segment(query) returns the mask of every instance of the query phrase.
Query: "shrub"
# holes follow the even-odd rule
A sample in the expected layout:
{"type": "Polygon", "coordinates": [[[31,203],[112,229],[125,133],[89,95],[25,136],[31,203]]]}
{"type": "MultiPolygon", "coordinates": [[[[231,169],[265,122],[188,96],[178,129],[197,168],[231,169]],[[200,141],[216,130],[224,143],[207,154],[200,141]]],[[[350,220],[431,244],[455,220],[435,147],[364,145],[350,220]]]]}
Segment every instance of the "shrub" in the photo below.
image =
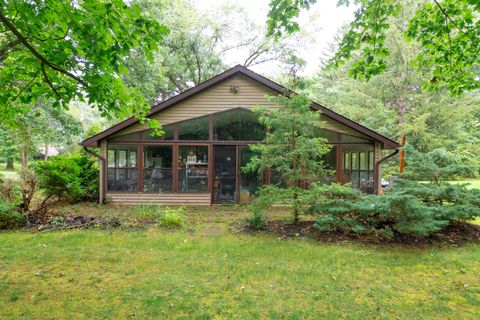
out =
{"type": "Polygon", "coordinates": [[[254,211],[251,216],[247,218],[248,225],[252,228],[254,229],[261,230],[266,226],[266,217],[264,213],[260,211],[254,211]]]}
{"type": "Polygon", "coordinates": [[[328,186],[316,186],[311,190],[318,195],[309,207],[309,212],[318,215],[314,227],[324,231],[336,230],[358,234],[368,234],[389,238],[393,236],[395,232],[402,234],[409,234],[419,236],[428,236],[443,229],[453,221],[462,220],[470,220],[479,215],[480,197],[480,191],[467,189],[464,185],[457,185],[430,183],[422,183],[406,180],[399,180],[393,189],[382,195],[364,195],[345,186],[332,185],[328,186]]]}
{"type": "Polygon", "coordinates": [[[26,215],[18,211],[18,207],[13,204],[8,202],[0,201],[0,229],[11,229],[18,228],[24,226],[27,222],[26,215]]]}
{"type": "Polygon", "coordinates": [[[46,161],[37,162],[33,169],[38,176],[39,188],[45,193],[45,199],[49,199],[56,198],[60,200],[64,200],[72,203],[84,200],[91,200],[96,198],[98,194],[98,172],[94,161],[83,155],[76,155],[72,156],[59,156],[53,157],[46,161]]]}
{"type": "Polygon", "coordinates": [[[176,228],[180,228],[184,226],[186,223],[184,215],[185,215],[186,208],[184,206],[180,206],[182,207],[174,208],[167,207],[163,210],[163,214],[157,219],[157,222],[160,226],[172,229],[176,228]]]}

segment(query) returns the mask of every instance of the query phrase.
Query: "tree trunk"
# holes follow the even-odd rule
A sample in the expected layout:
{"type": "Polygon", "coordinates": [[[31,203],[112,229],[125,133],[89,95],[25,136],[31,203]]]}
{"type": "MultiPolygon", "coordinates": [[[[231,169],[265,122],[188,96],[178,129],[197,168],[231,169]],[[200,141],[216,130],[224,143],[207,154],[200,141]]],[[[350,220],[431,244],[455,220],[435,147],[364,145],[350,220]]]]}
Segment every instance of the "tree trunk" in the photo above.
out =
{"type": "Polygon", "coordinates": [[[14,170],[14,164],[13,159],[7,159],[6,168],[6,170],[14,170]]]}
{"type": "Polygon", "coordinates": [[[44,159],[44,161],[47,161],[49,156],[48,153],[49,146],[48,143],[45,143],[44,159]]]}
{"type": "Polygon", "coordinates": [[[22,170],[24,170],[28,168],[28,151],[27,151],[23,148],[22,147],[20,152],[21,154],[21,164],[22,170]]]}

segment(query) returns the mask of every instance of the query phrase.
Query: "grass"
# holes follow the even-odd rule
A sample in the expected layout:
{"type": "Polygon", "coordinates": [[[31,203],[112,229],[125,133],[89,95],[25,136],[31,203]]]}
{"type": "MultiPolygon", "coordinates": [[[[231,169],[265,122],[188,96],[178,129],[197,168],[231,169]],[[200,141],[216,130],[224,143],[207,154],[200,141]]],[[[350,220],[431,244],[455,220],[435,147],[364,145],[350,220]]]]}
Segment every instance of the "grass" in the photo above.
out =
{"type": "Polygon", "coordinates": [[[196,232],[170,231],[154,228],[141,231],[109,231],[91,230],[32,234],[25,232],[0,232],[0,318],[59,319],[120,318],[156,319],[163,318],[194,319],[267,318],[275,319],[364,318],[450,318],[475,319],[480,312],[480,246],[471,245],[459,248],[404,249],[397,247],[366,247],[355,244],[325,245],[301,239],[284,241],[267,235],[241,236],[227,233],[206,236],[196,232]]]}

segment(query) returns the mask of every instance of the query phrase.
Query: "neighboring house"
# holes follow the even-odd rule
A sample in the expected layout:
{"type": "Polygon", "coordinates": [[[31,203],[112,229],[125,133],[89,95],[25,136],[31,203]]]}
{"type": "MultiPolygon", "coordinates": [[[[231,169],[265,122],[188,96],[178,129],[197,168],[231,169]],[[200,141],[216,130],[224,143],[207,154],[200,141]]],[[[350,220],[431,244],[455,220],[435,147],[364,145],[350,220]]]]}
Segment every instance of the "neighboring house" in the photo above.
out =
{"type": "MultiPolygon", "coordinates": [[[[108,198],[117,203],[204,204],[232,203],[248,201],[261,183],[281,183],[281,179],[272,169],[259,176],[242,172],[241,167],[247,163],[251,155],[248,145],[262,140],[266,132],[251,109],[258,105],[277,107],[265,99],[267,95],[287,93],[284,87],[241,66],[236,66],[196,86],[152,107],[148,117],[158,119],[166,132],[162,137],[151,136],[151,130],[134,118],[130,118],[82,142],[84,147],[100,147],[100,202],[108,198]]],[[[394,141],[336,113],[312,101],[312,110],[321,112],[326,125],[320,134],[326,137],[332,145],[332,151],[325,157],[326,161],[336,172],[335,176],[326,179],[347,183],[366,192],[375,193],[380,189],[380,166],[383,149],[395,149],[400,146],[394,141]]]]}

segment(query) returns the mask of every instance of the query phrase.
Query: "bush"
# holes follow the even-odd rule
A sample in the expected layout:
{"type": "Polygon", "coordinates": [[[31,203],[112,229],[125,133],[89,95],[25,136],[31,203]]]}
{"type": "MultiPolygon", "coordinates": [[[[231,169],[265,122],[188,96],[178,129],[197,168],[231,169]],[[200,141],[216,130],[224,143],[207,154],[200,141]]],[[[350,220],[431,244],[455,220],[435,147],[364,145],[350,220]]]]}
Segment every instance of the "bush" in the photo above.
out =
{"type": "Polygon", "coordinates": [[[18,228],[24,226],[27,222],[26,215],[18,211],[18,207],[13,204],[4,201],[0,201],[0,229],[13,229],[18,228]]]}
{"type": "Polygon", "coordinates": [[[167,207],[163,210],[163,214],[157,219],[157,222],[160,226],[172,229],[179,228],[183,227],[186,223],[184,215],[185,215],[186,209],[184,206],[180,206],[182,207],[174,208],[167,207]]]}
{"type": "Polygon", "coordinates": [[[247,218],[248,225],[252,228],[254,229],[261,230],[266,226],[266,217],[264,213],[260,211],[254,211],[251,216],[247,218]]]}
{"type": "Polygon", "coordinates": [[[318,215],[314,226],[323,231],[330,231],[335,230],[360,234],[367,234],[390,238],[396,233],[420,236],[428,236],[443,229],[453,221],[470,220],[479,215],[480,197],[480,191],[467,189],[464,185],[457,185],[430,183],[422,183],[406,180],[399,180],[393,189],[382,195],[364,195],[345,186],[334,185],[328,186],[316,186],[311,190],[318,195],[312,202],[309,209],[310,213],[318,215]]]}
{"type": "Polygon", "coordinates": [[[64,200],[72,203],[85,200],[92,200],[97,198],[98,194],[98,170],[95,165],[94,161],[83,155],[75,155],[73,156],[58,156],[50,158],[48,161],[40,161],[35,164],[34,170],[38,178],[38,186],[44,192],[46,199],[56,198],[60,200],[64,200]]]}

